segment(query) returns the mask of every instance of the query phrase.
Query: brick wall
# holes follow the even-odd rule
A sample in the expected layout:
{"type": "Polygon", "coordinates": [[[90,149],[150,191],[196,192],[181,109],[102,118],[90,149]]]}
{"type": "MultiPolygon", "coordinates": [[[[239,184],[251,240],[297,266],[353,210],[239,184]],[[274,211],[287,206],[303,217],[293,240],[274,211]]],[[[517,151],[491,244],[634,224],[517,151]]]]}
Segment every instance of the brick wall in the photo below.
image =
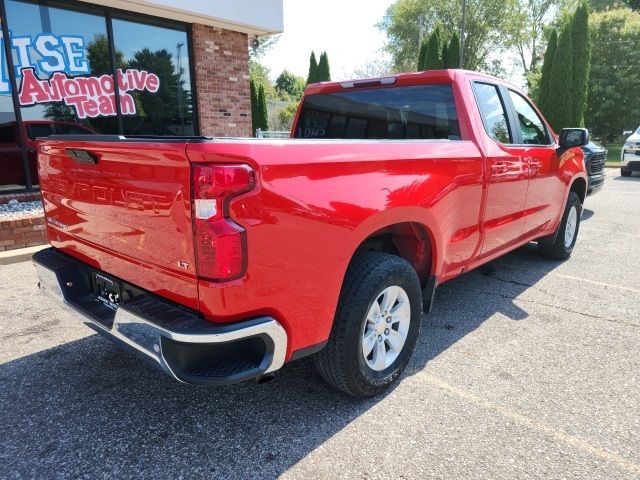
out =
{"type": "Polygon", "coordinates": [[[44,221],[44,217],[40,216],[26,215],[21,216],[16,216],[6,220],[0,220],[0,251],[3,251],[45,244],[47,242],[44,221]]]}
{"type": "Polygon", "coordinates": [[[251,116],[249,81],[248,39],[246,34],[198,24],[193,24],[193,41],[195,80],[200,128],[202,135],[215,136],[251,136],[251,116]]]}

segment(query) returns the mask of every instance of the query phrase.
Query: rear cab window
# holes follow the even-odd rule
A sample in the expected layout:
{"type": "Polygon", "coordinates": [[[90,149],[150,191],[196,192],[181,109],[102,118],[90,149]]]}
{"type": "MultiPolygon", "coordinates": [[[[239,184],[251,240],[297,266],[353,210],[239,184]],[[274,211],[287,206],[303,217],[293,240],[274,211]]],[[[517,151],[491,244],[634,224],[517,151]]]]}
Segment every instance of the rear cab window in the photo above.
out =
{"type": "Polygon", "coordinates": [[[452,86],[448,84],[425,85],[347,90],[335,93],[316,94],[305,96],[296,130],[294,134],[295,138],[316,139],[437,139],[460,140],[460,129],[454,99],[452,86]]]}

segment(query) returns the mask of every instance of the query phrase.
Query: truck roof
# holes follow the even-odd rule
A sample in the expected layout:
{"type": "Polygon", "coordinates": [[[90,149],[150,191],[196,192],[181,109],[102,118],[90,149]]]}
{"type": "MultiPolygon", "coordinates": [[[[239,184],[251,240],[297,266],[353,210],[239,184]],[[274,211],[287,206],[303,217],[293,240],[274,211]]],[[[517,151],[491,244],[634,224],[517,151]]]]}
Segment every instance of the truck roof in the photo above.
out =
{"type": "Polygon", "coordinates": [[[518,87],[504,80],[484,73],[460,69],[443,69],[439,70],[434,70],[394,74],[381,77],[350,80],[330,82],[321,82],[308,85],[305,90],[305,95],[331,93],[335,93],[347,89],[368,87],[370,88],[390,86],[405,86],[420,85],[432,83],[450,83],[455,81],[457,77],[469,75],[484,77],[494,82],[510,86],[515,89],[520,90],[518,87]]]}

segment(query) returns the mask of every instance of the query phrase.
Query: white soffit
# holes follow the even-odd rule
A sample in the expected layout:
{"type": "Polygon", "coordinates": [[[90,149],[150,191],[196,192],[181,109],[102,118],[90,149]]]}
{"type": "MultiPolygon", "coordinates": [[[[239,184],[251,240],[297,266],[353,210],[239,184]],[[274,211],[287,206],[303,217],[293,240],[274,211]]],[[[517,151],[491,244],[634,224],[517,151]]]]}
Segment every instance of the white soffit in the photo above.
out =
{"type": "Polygon", "coordinates": [[[283,32],[284,27],[283,22],[283,0],[179,0],[107,0],[81,0],[89,3],[180,21],[188,23],[196,23],[208,25],[258,36],[283,32]]]}

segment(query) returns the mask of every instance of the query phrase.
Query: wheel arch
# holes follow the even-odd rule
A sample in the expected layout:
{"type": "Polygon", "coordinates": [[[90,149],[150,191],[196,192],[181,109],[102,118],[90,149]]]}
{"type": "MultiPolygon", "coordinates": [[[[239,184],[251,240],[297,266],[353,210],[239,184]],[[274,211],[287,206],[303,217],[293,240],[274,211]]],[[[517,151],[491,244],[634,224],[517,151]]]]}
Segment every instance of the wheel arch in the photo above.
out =
{"type": "Polygon", "coordinates": [[[397,213],[393,215],[384,215],[366,222],[357,229],[356,241],[352,247],[349,262],[361,251],[378,251],[396,255],[406,260],[415,269],[422,287],[426,284],[429,278],[438,274],[441,257],[441,244],[436,223],[422,213],[422,219],[417,215],[399,215],[397,213]]]}
{"type": "Polygon", "coordinates": [[[577,176],[577,177],[573,179],[570,185],[567,195],[567,198],[570,192],[574,192],[579,197],[581,204],[585,205],[584,204],[587,192],[587,180],[581,176],[577,176]]]}

